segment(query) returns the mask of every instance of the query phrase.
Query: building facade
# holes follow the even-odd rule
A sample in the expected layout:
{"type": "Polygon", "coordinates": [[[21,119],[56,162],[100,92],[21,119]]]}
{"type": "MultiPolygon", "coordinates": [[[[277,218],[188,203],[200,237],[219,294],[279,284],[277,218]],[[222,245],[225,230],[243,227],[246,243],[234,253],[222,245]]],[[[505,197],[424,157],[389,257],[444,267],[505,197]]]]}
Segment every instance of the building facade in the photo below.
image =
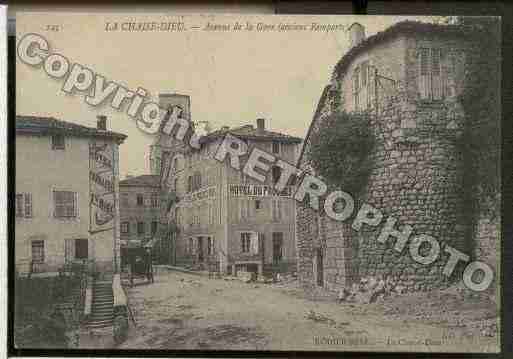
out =
{"type": "Polygon", "coordinates": [[[153,238],[158,230],[160,215],[160,176],[154,175],[143,175],[134,177],[128,176],[119,182],[120,198],[120,238],[123,244],[132,241],[137,241],[143,244],[147,242],[153,238]]]}
{"type": "MultiPolygon", "coordinates": [[[[456,26],[427,24],[415,22],[402,22],[366,39],[364,27],[355,23],[349,30],[351,47],[335,66],[332,81],[325,89],[310,127],[298,164],[304,171],[315,172],[308,157],[310,139],[322,126],[323,120],[339,111],[368,114],[376,144],[370,156],[373,164],[368,183],[358,201],[367,203],[398,220],[395,229],[400,230],[411,224],[417,233],[426,233],[451,246],[467,253],[472,247],[465,235],[466,222],[462,216],[462,158],[458,143],[463,131],[464,112],[458,98],[464,87],[465,57],[471,39],[456,26]]],[[[335,290],[345,287],[366,276],[390,276],[411,291],[429,289],[444,284],[447,278],[442,274],[445,257],[427,266],[413,262],[406,251],[399,255],[389,243],[381,244],[376,239],[381,229],[368,227],[356,232],[346,223],[336,222],[298,203],[297,228],[299,279],[304,286],[322,286],[335,290]]]]}
{"type": "Polygon", "coordinates": [[[295,227],[294,215],[295,211],[295,202],[292,198],[292,187],[288,187],[281,193],[275,193],[271,188],[278,175],[274,170],[274,178],[268,178],[264,184],[248,178],[225,163],[221,163],[214,159],[214,154],[226,134],[234,135],[246,141],[250,147],[254,146],[274,154],[286,161],[293,164],[297,156],[297,148],[302,139],[267,130],[263,119],[258,119],[257,126],[247,125],[230,129],[226,127],[202,137],[200,150],[194,150],[175,143],[171,138],[165,147],[169,152],[161,172],[161,185],[177,199],[166,211],[167,220],[177,229],[174,241],[174,260],[177,265],[202,267],[215,266],[222,272],[236,273],[238,269],[245,269],[262,275],[266,271],[279,271],[296,270],[295,227]]]}
{"type": "Polygon", "coordinates": [[[99,116],[97,128],[91,128],[47,117],[17,116],[16,123],[16,182],[15,237],[15,259],[17,272],[21,274],[42,272],[55,273],[64,268],[66,264],[87,261],[93,264],[97,271],[105,272],[115,270],[118,250],[116,246],[119,239],[119,212],[118,199],[119,145],[126,139],[125,135],[106,130],[106,117],[99,116]]]}

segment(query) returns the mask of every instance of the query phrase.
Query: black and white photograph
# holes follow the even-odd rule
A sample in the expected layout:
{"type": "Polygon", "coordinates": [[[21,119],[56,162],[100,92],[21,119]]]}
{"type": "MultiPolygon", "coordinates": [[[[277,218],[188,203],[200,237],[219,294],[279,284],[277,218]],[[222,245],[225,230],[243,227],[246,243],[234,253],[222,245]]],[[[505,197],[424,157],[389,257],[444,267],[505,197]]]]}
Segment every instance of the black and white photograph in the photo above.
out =
{"type": "Polygon", "coordinates": [[[16,349],[63,349],[244,351],[500,353],[501,326],[501,17],[488,16],[405,16],[125,13],[17,12],[14,62],[16,68],[14,269],[13,338],[16,349]]]}

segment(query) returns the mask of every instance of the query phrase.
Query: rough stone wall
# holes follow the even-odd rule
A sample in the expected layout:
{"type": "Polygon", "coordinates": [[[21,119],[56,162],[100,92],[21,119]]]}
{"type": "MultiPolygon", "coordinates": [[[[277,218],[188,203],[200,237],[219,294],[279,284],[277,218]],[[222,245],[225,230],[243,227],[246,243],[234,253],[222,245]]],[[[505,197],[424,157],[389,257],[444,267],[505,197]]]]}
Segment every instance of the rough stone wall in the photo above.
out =
{"type": "MultiPolygon", "coordinates": [[[[372,127],[377,142],[371,157],[373,168],[364,191],[355,198],[358,204],[365,202],[381,210],[384,215],[383,222],[375,228],[364,225],[358,233],[350,228],[351,223],[341,223],[321,218],[320,231],[316,224],[317,212],[298,204],[297,213],[297,235],[299,280],[305,286],[316,285],[315,248],[324,247],[324,286],[333,290],[349,285],[360,277],[375,275],[392,276],[410,291],[427,290],[446,284],[448,280],[441,272],[448,256],[443,249],[445,243],[469,255],[474,248],[474,256],[493,264],[498,251],[498,220],[492,220],[482,215],[477,224],[474,238],[468,237],[469,218],[463,218],[463,154],[459,143],[463,132],[464,112],[456,97],[463,91],[465,53],[468,44],[460,39],[448,37],[434,38],[427,34],[400,39],[387,45],[391,48],[378,48],[378,51],[393,50],[393,56],[380,57],[374,62],[372,54],[361,56],[360,60],[368,60],[377,67],[385,61],[397,65],[394,78],[398,80],[393,94],[379,98],[378,111],[373,107],[370,112],[372,127]],[[406,247],[401,254],[393,248],[395,239],[391,238],[383,245],[377,239],[388,216],[396,218],[395,229],[402,229],[405,224],[414,227],[410,238],[422,234],[433,236],[441,245],[441,257],[429,266],[414,263],[406,247]],[[419,74],[418,57],[420,47],[433,47],[442,48],[442,81],[444,101],[420,101],[417,78],[419,74]]],[[[340,89],[341,108],[351,110],[350,86],[351,76],[346,76],[333,83],[331,87],[340,89]]],[[[323,118],[333,112],[333,99],[328,98],[314,121],[311,134],[321,127],[323,118]]],[[[300,167],[310,168],[305,154],[300,167]]],[[[462,268],[457,266],[456,275],[462,268]]],[[[305,144],[308,149],[308,137],[305,144]]],[[[420,254],[426,254],[421,248],[420,254]]]]}
{"type": "Polygon", "coordinates": [[[311,287],[315,285],[314,268],[314,249],[317,236],[314,235],[315,231],[317,230],[315,220],[317,216],[316,212],[302,203],[298,203],[296,207],[296,234],[298,262],[298,279],[300,284],[304,287],[311,287]]]}
{"type": "MultiPolygon", "coordinates": [[[[393,101],[377,118],[373,118],[374,128],[378,141],[372,156],[374,165],[362,200],[380,209],[385,216],[391,216],[397,219],[396,230],[407,224],[413,227],[412,237],[421,234],[431,235],[442,244],[448,244],[467,253],[471,246],[465,242],[464,233],[465,220],[461,217],[463,200],[462,191],[462,159],[457,140],[461,134],[461,125],[449,125],[448,107],[443,104],[411,105],[401,101],[393,101]],[[405,126],[405,123],[415,123],[415,126],[405,126]]],[[[359,276],[390,275],[412,291],[416,290],[431,289],[445,281],[441,271],[446,261],[446,256],[442,256],[430,266],[416,263],[412,260],[407,248],[400,254],[393,247],[394,239],[389,239],[384,245],[377,241],[382,225],[372,230],[364,226],[356,236],[359,242],[358,261],[359,276]]],[[[427,253],[421,250],[421,254],[427,253]]]]}
{"type": "MultiPolygon", "coordinates": [[[[476,228],[474,252],[475,258],[486,263],[492,267],[497,276],[499,276],[500,256],[500,234],[501,236],[500,227],[500,216],[492,216],[482,213],[478,221],[476,228]]],[[[491,286],[496,290],[498,287],[498,281],[495,281],[495,286],[491,286]]]]}
{"type": "Polygon", "coordinates": [[[324,226],[320,228],[326,242],[325,246],[324,279],[324,286],[329,289],[335,291],[342,287],[349,287],[358,277],[357,266],[358,243],[353,236],[347,235],[350,231],[349,227],[351,223],[333,221],[327,217],[323,217],[324,226]]]}

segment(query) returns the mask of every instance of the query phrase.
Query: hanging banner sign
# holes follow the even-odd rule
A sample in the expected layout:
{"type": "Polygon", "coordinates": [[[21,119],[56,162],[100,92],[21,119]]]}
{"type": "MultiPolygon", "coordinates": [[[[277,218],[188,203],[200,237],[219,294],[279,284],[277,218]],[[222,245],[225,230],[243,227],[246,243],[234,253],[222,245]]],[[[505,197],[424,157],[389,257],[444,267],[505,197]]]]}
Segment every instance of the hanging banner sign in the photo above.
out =
{"type": "Polygon", "coordinates": [[[274,197],[272,196],[281,197],[292,197],[292,187],[285,187],[283,191],[281,192],[276,191],[272,186],[262,185],[254,185],[234,184],[230,184],[228,190],[230,196],[237,197],[243,196],[256,197],[274,197]]]}
{"type": "Polygon", "coordinates": [[[90,194],[90,233],[96,233],[112,229],[114,225],[115,208],[114,167],[114,144],[110,143],[95,142],[90,144],[89,149],[89,172],[90,194]]]}

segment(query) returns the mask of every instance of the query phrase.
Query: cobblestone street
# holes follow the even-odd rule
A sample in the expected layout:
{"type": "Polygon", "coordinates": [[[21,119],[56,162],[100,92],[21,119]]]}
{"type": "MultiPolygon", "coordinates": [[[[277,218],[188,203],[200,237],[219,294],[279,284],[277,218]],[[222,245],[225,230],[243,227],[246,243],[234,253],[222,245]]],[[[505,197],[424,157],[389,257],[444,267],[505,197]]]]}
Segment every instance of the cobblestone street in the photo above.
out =
{"type": "MultiPolygon", "coordinates": [[[[128,339],[120,345],[120,349],[206,349],[243,350],[333,350],[355,351],[376,349],[377,346],[392,351],[416,350],[421,351],[493,351],[497,337],[481,335],[477,325],[486,319],[495,321],[494,313],[474,307],[467,310],[455,304],[459,311],[448,308],[446,313],[435,300],[431,304],[425,294],[411,297],[409,302],[401,297],[402,302],[380,302],[369,305],[339,304],[329,295],[319,293],[315,300],[298,288],[295,281],[284,284],[243,283],[237,280],[214,279],[192,274],[161,270],[155,277],[155,284],[139,284],[128,291],[130,305],[137,323],[137,327],[131,326],[128,339]],[[468,322],[457,320],[459,315],[468,322]],[[416,304],[417,297],[423,306],[416,304]]],[[[449,303],[447,295],[444,300],[449,303]]]]}

